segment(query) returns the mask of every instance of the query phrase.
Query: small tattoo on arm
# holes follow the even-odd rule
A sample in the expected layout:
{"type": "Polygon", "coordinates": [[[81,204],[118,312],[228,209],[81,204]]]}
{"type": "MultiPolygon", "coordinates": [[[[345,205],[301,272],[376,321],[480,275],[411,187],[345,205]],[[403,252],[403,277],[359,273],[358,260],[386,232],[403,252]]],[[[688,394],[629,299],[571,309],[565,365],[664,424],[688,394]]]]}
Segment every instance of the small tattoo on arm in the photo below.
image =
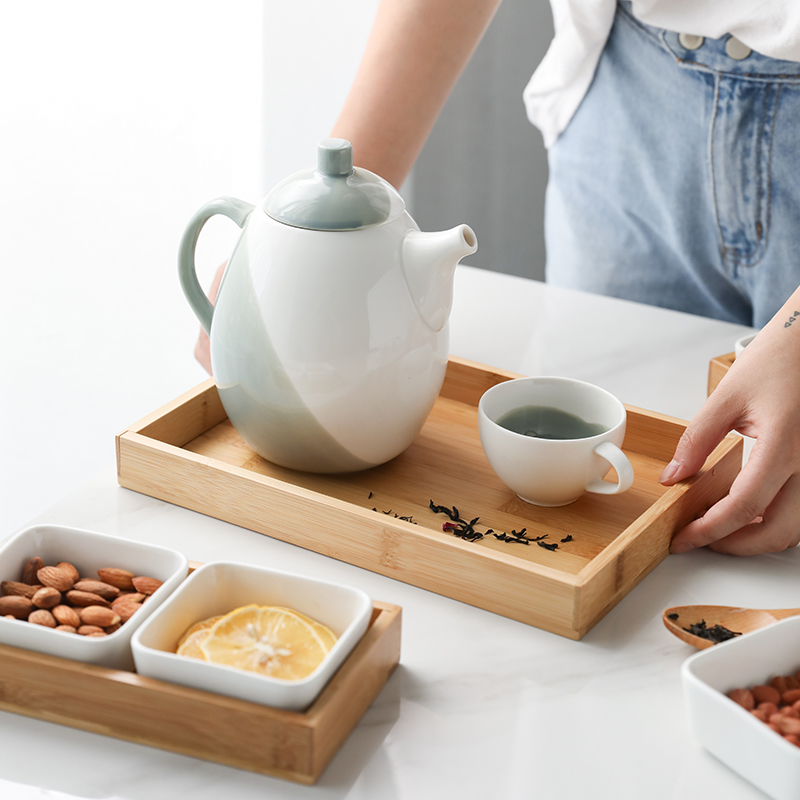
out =
{"type": "Polygon", "coordinates": [[[800,311],[794,311],[794,312],[787,322],[783,323],[785,328],[789,328],[800,316],[800,311]]]}

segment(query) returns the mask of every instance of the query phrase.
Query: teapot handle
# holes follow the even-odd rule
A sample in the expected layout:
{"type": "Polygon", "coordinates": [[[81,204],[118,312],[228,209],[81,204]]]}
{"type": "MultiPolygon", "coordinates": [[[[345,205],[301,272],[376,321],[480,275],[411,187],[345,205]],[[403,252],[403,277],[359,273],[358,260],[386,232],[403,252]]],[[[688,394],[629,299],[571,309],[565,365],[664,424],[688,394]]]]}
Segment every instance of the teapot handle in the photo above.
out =
{"type": "Polygon", "coordinates": [[[197,279],[195,263],[195,251],[200,231],[208,219],[217,213],[231,218],[241,229],[255,206],[233,197],[219,197],[207,203],[196,212],[186,227],[180,244],[178,258],[179,276],[184,294],[206,333],[210,335],[214,307],[208,299],[197,279]]]}

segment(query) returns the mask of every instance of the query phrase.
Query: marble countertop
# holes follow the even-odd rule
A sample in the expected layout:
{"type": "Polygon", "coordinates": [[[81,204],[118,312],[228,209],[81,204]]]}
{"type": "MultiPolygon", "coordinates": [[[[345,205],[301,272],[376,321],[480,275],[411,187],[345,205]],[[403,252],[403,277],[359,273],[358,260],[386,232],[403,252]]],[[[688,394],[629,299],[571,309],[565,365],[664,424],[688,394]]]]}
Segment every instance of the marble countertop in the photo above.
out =
{"type": "MultiPolygon", "coordinates": [[[[701,749],[691,735],[684,712],[679,667],[693,650],[667,634],[659,617],[671,604],[712,603],[767,607],[796,606],[799,551],[742,559],[701,551],[667,558],[578,643],[258,534],[118,487],[112,455],[106,468],[33,519],[31,523],[58,523],[170,546],[199,562],[231,557],[360,587],[374,598],[404,607],[401,665],[313,788],[7,713],[0,713],[0,797],[16,800],[39,798],[121,798],[125,800],[289,798],[525,798],[661,799],[757,798],[763,795],[701,749]]],[[[458,268],[451,331],[452,354],[524,374],[563,374],[597,383],[630,404],[687,419],[699,409],[705,397],[708,360],[733,350],[734,341],[751,329],[631,303],[547,287],[542,284],[467,267],[458,268]]]]}

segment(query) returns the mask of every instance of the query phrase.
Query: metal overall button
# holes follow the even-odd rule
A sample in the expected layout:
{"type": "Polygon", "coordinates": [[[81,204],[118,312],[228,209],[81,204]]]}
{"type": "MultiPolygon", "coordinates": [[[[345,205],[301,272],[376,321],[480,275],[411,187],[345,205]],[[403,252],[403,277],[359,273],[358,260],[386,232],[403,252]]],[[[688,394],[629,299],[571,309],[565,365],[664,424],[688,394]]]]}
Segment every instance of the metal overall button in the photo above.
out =
{"type": "Polygon", "coordinates": [[[726,55],[735,60],[742,60],[747,58],[752,53],[752,49],[732,35],[725,44],[726,55]]]}
{"type": "Polygon", "coordinates": [[[678,39],[681,46],[688,50],[697,50],[704,44],[704,37],[697,35],[685,33],[680,33],[678,39]]]}

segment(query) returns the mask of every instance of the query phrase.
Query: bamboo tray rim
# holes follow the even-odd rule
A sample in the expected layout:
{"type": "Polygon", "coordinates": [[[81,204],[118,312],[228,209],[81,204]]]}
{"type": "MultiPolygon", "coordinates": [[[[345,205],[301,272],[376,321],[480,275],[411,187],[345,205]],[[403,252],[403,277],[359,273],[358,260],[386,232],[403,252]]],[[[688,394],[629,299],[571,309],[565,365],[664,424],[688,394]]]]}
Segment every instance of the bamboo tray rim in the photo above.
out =
{"type": "MultiPolygon", "coordinates": [[[[155,422],[177,411],[196,398],[217,390],[214,378],[210,377],[184,393],[167,405],[153,412],[127,428],[118,435],[118,450],[120,438],[139,442],[200,465],[221,466],[229,473],[238,475],[247,481],[282,491],[288,489],[294,496],[303,497],[318,505],[336,509],[361,519],[372,520],[375,512],[337,497],[216,459],[210,456],[188,450],[146,433],[147,428],[155,422]]],[[[545,578],[557,581],[576,589],[585,585],[626,547],[629,540],[638,536],[637,519],[628,525],[599,553],[574,574],[543,564],[520,559],[511,553],[485,549],[480,552],[481,557],[545,578]]],[[[474,549],[471,544],[456,537],[444,537],[436,530],[410,523],[398,518],[391,518],[394,527],[412,536],[425,539],[445,548],[472,553],[474,549]]],[[[658,515],[689,490],[698,479],[696,475],[666,489],[662,495],[649,506],[646,514],[658,515]]],[[[685,426],[689,423],[683,419],[624,403],[630,426],[631,417],[642,417],[659,423],[685,426]]],[[[449,361],[480,370],[489,371],[508,380],[525,376],[451,356],[449,361]]],[[[710,456],[720,457],[722,453],[736,446],[741,437],[731,433],[726,436],[710,456]]],[[[647,455],[646,451],[623,447],[623,451],[636,452],[647,455]]]]}
{"type": "Polygon", "coordinates": [[[580,638],[668,555],[669,536],[725,493],[741,465],[736,450],[741,448],[741,438],[730,434],[713,451],[703,468],[694,476],[672,487],[657,486],[658,470],[670,460],[687,421],[627,404],[628,424],[623,448],[635,462],[634,494],[616,510],[609,500],[591,498],[559,519],[548,509],[532,512],[517,506],[512,493],[501,492],[496,475],[484,494],[491,469],[480,450],[475,417],[480,396],[494,384],[524,376],[452,356],[438,400],[411,453],[397,466],[376,467],[376,505],[397,510],[398,514],[370,507],[372,477],[352,476],[308,476],[260,462],[229,421],[212,377],[123,430],[117,437],[118,483],[122,486],[420,588],[571,638],[580,638]],[[449,493],[459,507],[469,508],[473,494],[449,490],[459,486],[460,463],[446,460],[464,455],[464,476],[475,495],[471,516],[480,515],[485,526],[497,512],[493,528],[509,531],[520,524],[540,533],[588,533],[586,544],[560,561],[530,549],[500,548],[491,538],[478,542],[444,534],[426,510],[429,497],[449,493]],[[400,519],[404,509],[416,519],[400,519]]]}

